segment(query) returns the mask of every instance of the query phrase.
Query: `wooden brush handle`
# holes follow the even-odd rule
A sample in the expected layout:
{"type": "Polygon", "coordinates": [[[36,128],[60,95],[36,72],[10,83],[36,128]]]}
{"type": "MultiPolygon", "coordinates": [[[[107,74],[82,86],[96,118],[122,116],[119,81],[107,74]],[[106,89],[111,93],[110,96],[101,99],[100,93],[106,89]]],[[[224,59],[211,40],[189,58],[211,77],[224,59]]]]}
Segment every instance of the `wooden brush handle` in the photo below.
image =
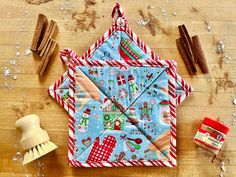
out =
{"type": "Polygon", "coordinates": [[[33,114],[29,115],[28,115],[17,120],[15,124],[16,128],[20,129],[22,133],[20,144],[23,150],[27,150],[32,148],[36,146],[45,142],[49,141],[49,137],[46,131],[41,128],[40,125],[40,121],[38,116],[33,114]]]}

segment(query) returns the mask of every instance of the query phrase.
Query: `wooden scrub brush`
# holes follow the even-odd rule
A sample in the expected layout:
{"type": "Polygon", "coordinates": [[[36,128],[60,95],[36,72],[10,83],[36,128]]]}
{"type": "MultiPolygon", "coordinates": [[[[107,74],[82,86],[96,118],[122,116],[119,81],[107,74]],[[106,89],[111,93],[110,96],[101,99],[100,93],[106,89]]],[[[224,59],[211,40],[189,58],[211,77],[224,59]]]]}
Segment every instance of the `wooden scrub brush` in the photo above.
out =
{"type": "Polygon", "coordinates": [[[19,143],[21,146],[23,151],[25,151],[25,154],[23,159],[23,163],[24,165],[34,160],[39,158],[48,153],[56,149],[58,147],[53,143],[49,140],[49,138],[48,133],[40,127],[40,121],[38,116],[33,114],[31,114],[17,120],[15,124],[16,128],[20,129],[22,133],[21,139],[19,143]]]}

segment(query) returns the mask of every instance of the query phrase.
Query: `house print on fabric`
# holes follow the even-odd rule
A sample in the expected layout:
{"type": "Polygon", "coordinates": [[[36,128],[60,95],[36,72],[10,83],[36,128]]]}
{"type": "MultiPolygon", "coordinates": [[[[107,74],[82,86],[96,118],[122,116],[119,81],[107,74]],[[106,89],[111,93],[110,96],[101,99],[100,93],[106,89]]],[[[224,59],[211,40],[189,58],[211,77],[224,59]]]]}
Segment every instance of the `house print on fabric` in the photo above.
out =
{"type": "Polygon", "coordinates": [[[104,101],[104,105],[102,111],[103,109],[103,125],[105,130],[123,130],[124,128],[124,123],[125,117],[123,113],[121,113],[119,109],[107,98],[105,98],[104,101]]]}

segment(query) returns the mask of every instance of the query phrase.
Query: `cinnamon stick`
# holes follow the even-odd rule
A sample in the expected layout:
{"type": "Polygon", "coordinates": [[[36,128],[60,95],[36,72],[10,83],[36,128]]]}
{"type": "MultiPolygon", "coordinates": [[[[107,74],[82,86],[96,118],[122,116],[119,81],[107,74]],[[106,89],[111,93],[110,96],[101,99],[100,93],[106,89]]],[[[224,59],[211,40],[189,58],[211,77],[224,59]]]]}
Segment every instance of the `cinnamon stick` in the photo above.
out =
{"type": "Polygon", "coordinates": [[[50,39],[49,39],[44,47],[41,51],[37,51],[39,52],[38,55],[42,58],[46,51],[49,47],[50,41],[50,39]]]}
{"type": "Polygon", "coordinates": [[[193,44],[194,48],[193,50],[194,54],[198,60],[199,65],[203,73],[209,73],[209,70],[206,58],[204,54],[204,51],[203,51],[200,39],[198,35],[196,35],[192,37],[193,44]]]}
{"type": "Polygon", "coordinates": [[[56,32],[57,28],[57,25],[55,21],[52,26],[52,28],[49,34],[48,39],[47,38],[46,44],[43,48],[39,55],[42,57],[43,57],[43,56],[48,44],[49,44],[49,40],[53,37],[56,32]]]}
{"type": "Polygon", "coordinates": [[[39,46],[42,39],[42,36],[45,29],[47,25],[47,18],[44,14],[40,14],[39,13],[38,18],[34,34],[31,46],[30,50],[31,48],[31,52],[32,51],[36,52],[39,46]]]}
{"type": "Polygon", "coordinates": [[[186,26],[183,24],[184,25],[179,25],[178,27],[180,35],[183,39],[184,42],[186,46],[186,52],[188,56],[189,59],[193,61],[191,62],[197,62],[194,58],[194,56],[192,52],[193,48],[193,45],[191,39],[187,30],[186,26]]]}
{"type": "Polygon", "coordinates": [[[177,47],[182,57],[187,68],[189,73],[191,74],[195,74],[197,71],[195,66],[193,60],[190,60],[187,54],[186,49],[187,51],[187,46],[185,44],[183,39],[181,38],[177,39],[176,40],[177,47]]]}
{"type": "Polygon", "coordinates": [[[37,74],[41,77],[42,77],[44,73],[49,62],[50,58],[54,51],[56,47],[57,43],[54,39],[50,39],[48,46],[44,54],[40,64],[37,70],[37,74]]]}
{"type": "Polygon", "coordinates": [[[44,35],[42,40],[37,50],[37,53],[40,54],[40,53],[43,49],[50,39],[50,36],[52,32],[53,27],[55,23],[55,21],[51,20],[50,21],[49,26],[46,31],[45,35],[44,35]]]}
{"type": "Polygon", "coordinates": [[[36,72],[38,75],[40,73],[43,65],[49,52],[52,42],[50,39],[49,44],[47,50],[46,49],[45,54],[41,60],[40,64],[36,72]]]}

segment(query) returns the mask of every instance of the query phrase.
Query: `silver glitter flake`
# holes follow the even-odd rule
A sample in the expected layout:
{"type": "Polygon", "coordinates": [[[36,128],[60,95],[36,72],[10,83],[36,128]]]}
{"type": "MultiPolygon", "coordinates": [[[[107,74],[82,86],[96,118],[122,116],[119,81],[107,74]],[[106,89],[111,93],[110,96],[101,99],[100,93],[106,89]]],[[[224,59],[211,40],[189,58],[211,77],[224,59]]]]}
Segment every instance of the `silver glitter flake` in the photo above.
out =
{"type": "Polygon", "coordinates": [[[210,32],[211,32],[211,27],[210,26],[206,26],[207,31],[210,32]]]}
{"type": "Polygon", "coordinates": [[[208,21],[205,21],[206,28],[208,32],[211,32],[211,27],[208,21]]]}
{"type": "Polygon", "coordinates": [[[223,58],[224,63],[228,64],[230,62],[231,58],[227,55],[226,56],[225,47],[224,41],[220,40],[217,42],[217,47],[216,52],[221,55],[222,60],[223,58]]]}
{"type": "Polygon", "coordinates": [[[173,12],[172,15],[175,16],[176,16],[176,12],[173,12]]]}
{"type": "Polygon", "coordinates": [[[62,18],[64,20],[69,20],[74,10],[76,10],[76,7],[79,5],[76,3],[74,3],[69,0],[66,0],[63,5],[62,4],[59,8],[60,10],[59,14],[62,18]]]}
{"type": "Polygon", "coordinates": [[[16,80],[17,78],[16,74],[15,76],[14,74],[13,79],[16,80]]]}
{"type": "Polygon", "coordinates": [[[37,176],[40,177],[44,177],[45,175],[44,176],[44,171],[45,167],[44,162],[43,162],[39,160],[34,163],[36,164],[34,164],[37,171],[37,176]]]}
{"type": "Polygon", "coordinates": [[[219,177],[224,177],[224,174],[222,173],[220,173],[219,177]]]}
{"type": "Polygon", "coordinates": [[[19,51],[16,51],[16,56],[19,57],[20,55],[19,51]]]}
{"type": "Polygon", "coordinates": [[[154,7],[150,5],[149,6],[148,4],[147,9],[154,9],[154,7]]]}
{"type": "Polygon", "coordinates": [[[225,166],[224,162],[221,162],[220,164],[220,168],[222,172],[225,172],[225,166]]]}
{"type": "Polygon", "coordinates": [[[25,51],[25,55],[28,56],[30,56],[32,52],[31,52],[30,48],[27,48],[25,51]]]}
{"type": "Polygon", "coordinates": [[[162,16],[167,16],[167,13],[165,9],[161,7],[158,8],[161,10],[162,16]]]}
{"type": "Polygon", "coordinates": [[[16,65],[16,60],[11,60],[10,63],[12,65],[16,65]]]}
{"type": "Polygon", "coordinates": [[[232,120],[231,125],[235,125],[236,121],[236,113],[233,113],[232,116],[232,120]]]}
{"type": "Polygon", "coordinates": [[[223,41],[218,41],[217,44],[217,53],[219,54],[223,54],[224,52],[224,50],[225,46],[223,41]]]}
{"type": "Polygon", "coordinates": [[[138,20],[138,25],[140,26],[144,26],[148,24],[150,20],[148,19],[144,20],[142,19],[141,18],[139,22],[138,20]]]}
{"type": "Polygon", "coordinates": [[[11,74],[11,70],[9,68],[5,67],[3,71],[3,75],[6,77],[7,77],[11,74]]]}
{"type": "Polygon", "coordinates": [[[16,42],[16,57],[19,57],[20,56],[19,47],[20,49],[19,42],[16,42]]]}
{"type": "Polygon", "coordinates": [[[16,152],[16,153],[12,158],[13,161],[16,162],[19,160],[22,160],[22,154],[20,152],[16,152]]]}
{"type": "Polygon", "coordinates": [[[236,96],[234,96],[233,99],[233,101],[232,101],[235,107],[236,107],[236,96]]]}
{"type": "Polygon", "coordinates": [[[229,62],[231,58],[226,55],[224,55],[224,59],[225,63],[229,63],[229,62]]]}

